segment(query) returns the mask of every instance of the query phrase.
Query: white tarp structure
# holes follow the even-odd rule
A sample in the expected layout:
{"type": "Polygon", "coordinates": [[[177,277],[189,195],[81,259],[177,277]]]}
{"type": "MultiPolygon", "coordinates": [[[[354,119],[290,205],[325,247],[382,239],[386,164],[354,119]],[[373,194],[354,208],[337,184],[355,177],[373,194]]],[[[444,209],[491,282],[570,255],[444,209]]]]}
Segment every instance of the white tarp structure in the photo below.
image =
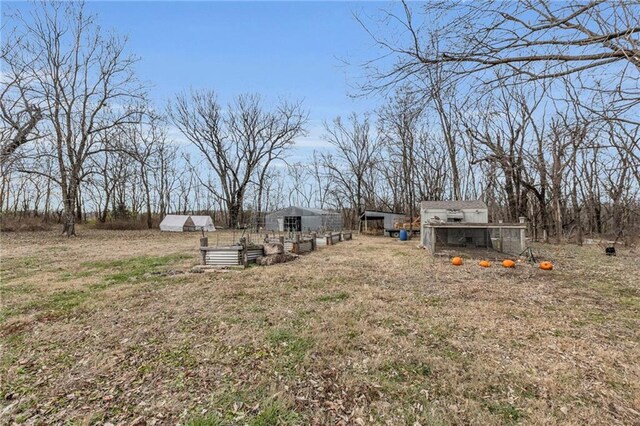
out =
{"type": "Polygon", "coordinates": [[[160,230],[163,231],[177,232],[196,231],[196,227],[191,217],[187,215],[166,215],[160,224],[160,230]]]}
{"type": "Polygon", "coordinates": [[[186,215],[167,215],[160,224],[160,231],[180,232],[199,231],[199,230],[210,231],[216,231],[211,217],[204,215],[200,216],[192,215],[194,216],[186,215]]]}
{"type": "Polygon", "coordinates": [[[197,230],[212,231],[216,231],[213,221],[211,217],[207,215],[195,216],[197,215],[192,215],[191,218],[196,227],[197,230]]]}

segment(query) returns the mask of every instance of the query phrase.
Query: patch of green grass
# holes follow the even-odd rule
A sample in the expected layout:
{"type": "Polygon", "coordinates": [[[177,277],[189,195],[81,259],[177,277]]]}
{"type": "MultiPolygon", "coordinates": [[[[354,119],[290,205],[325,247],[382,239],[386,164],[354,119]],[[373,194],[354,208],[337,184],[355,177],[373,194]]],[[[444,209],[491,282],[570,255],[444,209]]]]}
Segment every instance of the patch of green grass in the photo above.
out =
{"type": "Polygon", "coordinates": [[[19,278],[22,279],[35,275],[40,271],[38,267],[48,263],[46,260],[40,259],[36,256],[28,256],[15,259],[3,259],[0,270],[0,280],[3,284],[19,278]]]}
{"type": "Polygon", "coordinates": [[[105,262],[92,262],[84,265],[95,269],[102,270],[117,271],[107,275],[104,280],[109,284],[120,284],[128,282],[134,282],[142,280],[146,274],[157,272],[159,268],[186,258],[190,258],[191,256],[183,254],[155,257],[143,256],[120,260],[105,262]]]}
{"type": "Polygon", "coordinates": [[[487,408],[491,414],[500,416],[505,422],[509,424],[516,423],[524,417],[524,413],[512,404],[506,403],[494,402],[487,404],[487,408]]]}
{"type": "Polygon", "coordinates": [[[120,269],[152,269],[160,266],[164,266],[170,263],[192,258],[192,256],[187,254],[180,253],[166,256],[142,256],[109,261],[103,261],[85,262],[81,264],[82,267],[101,270],[120,269]]]}
{"type": "Polygon", "coordinates": [[[407,382],[415,380],[421,380],[425,377],[429,377],[432,373],[431,367],[419,361],[413,361],[403,362],[395,360],[386,363],[381,366],[379,370],[383,373],[386,378],[392,381],[399,382],[407,382]]]}
{"type": "Polygon", "coordinates": [[[461,351],[456,348],[450,346],[445,348],[441,351],[441,354],[445,357],[454,361],[463,361],[463,355],[461,351]]]}
{"type": "Polygon", "coordinates": [[[63,282],[72,280],[74,279],[85,278],[93,275],[95,272],[91,270],[81,270],[79,271],[66,271],[59,275],[58,279],[63,282]]]}
{"type": "Polygon", "coordinates": [[[29,293],[33,291],[35,287],[31,284],[18,283],[14,285],[0,285],[0,297],[11,294],[25,294],[29,293]]]}
{"type": "Polygon", "coordinates": [[[36,256],[27,256],[29,257],[24,257],[14,260],[13,261],[11,266],[14,268],[23,267],[33,267],[38,265],[38,257],[36,256]]]}
{"type": "Polygon", "coordinates": [[[81,290],[64,290],[53,294],[43,300],[34,301],[27,304],[20,309],[20,313],[24,313],[35,310],[42,311],[47,311],[55,316],[67,314],[86,301],[89,296],[89,292],[81,290]]]}
{"type": "MultiPolygon", "coordinates": [[[[174,263],[183,259],[192,258],[186,254],[175,254],[166,256],[156,257],[143,256],[111,261],[85,262],[80,265],[84,268],[73,272],[65,272],[58,278],[62,281],[91,276],[104,271],[112,271],[113,273],[106,275],[103,281],[90,284],[81,290],[67,290],[55,293],[43,299],[34,301],[18,306],[4,308],[0,312],[0,320],[4,320],[9,317],[35,311],[46,311],[55,316],[62,316],[68,313],[86,301],[93,293],[104,290],[111,285],[129,282],[143,281],[146,275],[157,271],[159,267],[174,263]]],[[[20,286],[10,286],[3,285],[0,289],[0,293],[15,292],[26,292],[31,291],[32,287],[20,286]]],[[[38,260],[35,258],[22,258],[14,263],[20,265],[27,266],[38,260]]]]}
{"type": "Polygon", "coordinates": [[[88,286],[88,288],[93,291],[101,291],[107,289],[109,286],[109,284],[104,282],[99,282],[101,283],[97,283],[91,284],[88,286]]]}
{"type": "Polygon", "coordinates": [[[598,324],[602,324],[606,322],[608,319],[607,314],[606,316],[603,312],[597,311],[592,311],[587,314],[587,317],[590,322],[598,324]]]}
{"type": "Polygon", "coordinates": [[[205,416],[199,416],[194,418],[190,420],[185,423],[186,426],[220,426],[224,425],[224,424],[217,414],[213,413],[205,416]]]}
{"type": "Polygon", "coordinates": [[[119,284],[131,281],[136,281],[142,274],[137,271],[132,271],[131,273],[127,272],[112,274],[108,275],[104,280],[110,284],[119,284]]]}
{"type": "Polygon", "coordinates": [[[632,310],[639,311],[640,311],[640,297],[630,296],[625,296],[627,297],[622,297],[619,299],[621,304],[628,308],[632,310]]]}
{"type": "Polygon", "coordinates": [[[187,344],[184,344],[178,347],[169,350],[161,353],[161,357],[162,361],[170,365],[175,367],[194,368],[197,364],[197,360],[195,356],[192,351],[191,347],[187,344]]]}
{"type": "Polygon", "coordinates": [[[4,323],[7,319],[19,313],[16,309],[12,308],[4,308],[0,309],[0,323],[4,323]]]}
{"type": "MultiPolygon", "coordinates": [[[[12,380],[3,381],[0,385],[0,396],[4,401],[8,395],[32,395],[34,391],[33,380],[34,382],[34,376],[29,374],[25,369],[16,369],[16,376],[12,378],[12,380]]],[[[25,405],[29,403],[26,401],[25,405]]]]}
{"type": "Polygon", "coordinates": [[[9,317],[17,315],[25,314],[36,311],[41,312],[45,315],[57,317],[66,315],[72,312],[89,298],[91,292],[84,290],[64,290],[53,294],[47,297],[29,302],[19,306],[3,309],[0,313],[0,319],[4,320],[9,317]]]}
{"type": "Polygon", "coordinates": [[[619,296],[623,296],[635,297],[640,298],[640,290],[636,288],[628,287],[620,287],[622,288],[617,288],[616,291],[619,296]]]}
{"type": "Polygon", "coordinates": [[[215,390],[215,394],[211,395],[210,406],[213,410],[203,416],[195,416],[192,421],[198,421],[203,423],[192,423],[195,425],[199,424],[206,425],[216,425],[220,424],[229,425],[233,425],[238,424],[237,416],[243,416],[245,421],[244,424],[255,415],[254,407],[262,405],[262,401],[269,401],[267,396],[270,392],[263,388],[243,387],[238,387],[234,382],[228,382],[215,390]]]}
{"type": "MultiPolygon", "coordinates": [[[[25,344],[25,334],[21,333],[15,333],[9,335],[4,338],[3,353],[0,359],[0,367],[3,371],[7,371],[11,365],[13,365],[18,359],[20,354],[24,348],[25,344]]],[[[2,389],[2,385],[0,382],[0,389],[2,389]]],[[[5,397],[2,393],[0,397],[5,397]]]]}
{"type": "Polygon", "coordinates": [[[267,405],[252,419],[248,423],[249,426],[280,426],[301,424],[298,414],[288,409],[285,405],[278,401],[273,401],[267,405]]]}
{"type": "MultiPolygon", "coordinates": [[[[217,426],[237,424],[242,424],[250,426],[290,426],[302,424],[300,416],[296,412],[291,410],[282,401],[263,399],[259,406],[263,407],[255,414],[250,414],[243,410],[237,411],[233,407],[243,407],[248,408],[254,404],[249,402],[246,398],[229,397],[225,396],[222,406],[218,405],[224,413],[221,415],[216,412],[204,415],[194,417],[185,423],[186,426],[217,426]],[[244,414],[243,422],[238,423],[237,416],[244,414]]],[[[231,394],[236,395],[232,391],[231,394]]]]}
{"type": "Polygon", "coordinates": [[[322,296],[317,299],[318,301],[323,302],[337,302],[345,300],[349,297],[349,293],[345,292],[338,292],[340,293],[331,294],[322,296]]]}
{"type": "Polygon", "coordinates": [[[289,358],[292,363],[298,363],[305,358],[307,353],[313,346],[313,342],[311,338],[298,336],[294,331],[287,329],[277,329],[272,331],[268,334],[267,339],[271,345],[282,351],[283,355],[289,358]]]}
{"type": "MultiPolygon", "coordinates": [[[[109,261],[98,261],[84,262],[79,265],[81,269],[74,271],[65,271],[59,277],[59,281],[66,281],[93,276],[102,272],[112,272],[103,279],[107,284],[119,284],[131,281],[138,281],[148,273],[157,272],[158,268],[192,257],[191,255],[179,253],[165,256],[142,256],[109,261]]],[[[104,288],[95,288],[99,290],[104,288]]]]}
{"type": "Polygon", "coordinates": [[[84,302],[89,296],[89,292],[80,290],[67,290],[55,293],[40,306],[41,308],[58,312],[63,313],[69,312],[84,302]]]}
{"type": "Polygon", "coordinates": [[[439,307],[443,305],[445,301],[445,299],[441,297],[428,297],[424,299],[424,301],[425,305],[435,307],[439,307]]]}

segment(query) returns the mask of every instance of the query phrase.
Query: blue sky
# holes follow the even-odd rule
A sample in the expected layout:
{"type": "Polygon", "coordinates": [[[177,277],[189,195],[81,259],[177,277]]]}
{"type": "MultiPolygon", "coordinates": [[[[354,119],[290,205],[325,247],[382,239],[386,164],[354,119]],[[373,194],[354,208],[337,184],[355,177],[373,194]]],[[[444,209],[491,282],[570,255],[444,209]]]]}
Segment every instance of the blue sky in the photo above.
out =
{"type": "MultiPolygon", "coordinates": [[[[176,92],[191,88],[212,88],[223,102],[241,93],[256,92],[273,102],[279,98],[302,99],[310,115],[310,135],[299,144],[308,148],[321,145],[321,122],[339,115],[370,110],[377,104],[377,99],[352,99],[347,94],[355,91],[348,86],[361,76],[361,69],[343,64],[343,59],[356,63],[372,58],[374,42],[354,19],[353,14],[376,16],[380,9],[390,6],[385,2],[88,2],[89,11],[97,13],[100,24],[105,28],[127,36],[130,51],[140,57],[137,69],[139,76],[152,84],[151,95],[156,105],[163,106],[176,92]]],[[[3,8],[29,8],[31,4],[4,2],[3,8]]]]}

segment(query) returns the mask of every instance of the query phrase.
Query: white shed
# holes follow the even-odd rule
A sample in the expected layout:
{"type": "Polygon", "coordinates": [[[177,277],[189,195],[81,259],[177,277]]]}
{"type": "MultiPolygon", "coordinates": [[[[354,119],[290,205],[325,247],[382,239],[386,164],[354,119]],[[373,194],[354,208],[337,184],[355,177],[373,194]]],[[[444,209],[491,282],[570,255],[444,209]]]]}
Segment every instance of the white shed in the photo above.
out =
{"type": "Polygon", "coordinates": [[[197,230],[212,231],[216,231],[213,221],[211,217],[207,215],[192,215],[191,218],[196,227],[197,230]]]}
{"type": "Polygon", "coordinates": [[[468,200],[464,201],[422,201],[421,206],[421,221],[424,225],[433,219],[445,222],[482,223],[488,223],[488,208],[486,204],[480,200],[468,200]]]}
{"type": "Polygon", "coordinates": [[[490,251],[517,255],[526,249],[526,232],[527,226],[522,217],[520,223],[488,223],[488,209],[485,203],[479,200],[470,200],[466,201],[422,201],[421,206],[421,245],[432,253],[447,251],[459,252],[465,250],[478,253],[478,250],[485,255],[490,251]]]}
{"type": "Polygon", "coordinates": [[[160,230],[162,231],[179,232],[196,231],[196,226],[193,220],[190,216],[186,215],[166,215],[160,224],[160,230]]]}

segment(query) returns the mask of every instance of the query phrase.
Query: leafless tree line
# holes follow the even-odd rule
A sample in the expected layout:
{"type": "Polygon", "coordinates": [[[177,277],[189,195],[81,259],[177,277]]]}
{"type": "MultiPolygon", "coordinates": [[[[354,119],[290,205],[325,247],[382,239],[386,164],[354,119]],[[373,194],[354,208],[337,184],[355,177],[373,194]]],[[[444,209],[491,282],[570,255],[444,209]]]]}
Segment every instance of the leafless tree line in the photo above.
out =
{"type": "Polygon", "coordinates": [[[74,224],[90,215],[99,222],[136,218],[151,228],[154,218],[168,213],[207,212],[229,227],[262,225],[262,213],[289,205],[343,210],[346,222],[356,229],[364,209],[393,211],[416,217],[420,200],[483,199],[490,205],[493,220],[515,221],[524,216],[531,224],[534,237],[581,241],[585,235],[637,236],[640,228],[640,155],[638,37],[638,2],[489,2],[435,2],[388,12],[380,21],[384,29],[375,29],[376,22],[360,22],[380,46],[381,56],[361,65],[365,77],[358,94],[384,98],[379,109],[325,121],[322,134],[326,149],[293,151],[296,139],[308,133],[308,114],[300,102],[282,101],[271,104],[258,95],[241,95],[223,105],[212,90],[190,90],[177,95],[166,110],[150,107],[145,88],[132,71],[136,58],[125,55],[125,39],[104,35],[80,3],[48,3],[31,19],[11,17],[21,23],[2,46],[2,178],[0,208],[5,215],[40,215],[62,221],[66,234],[74,234],[74,224]],[[170,129],[176,129],[189,145],[178,145],[170,129]]]}
{"type": "MultiPolygon", "coordinates": [[[[460,199],[480,196],[489,202],[496,217],[512,221],[523,215],[533,224],[534,235],[553,235],[559,240],[570,234],[580,242],[584,233],[637,233],[640,156],[638,137],[640,110],[640,1],[622,1],[554,2],[529,0],[517,2],[478,1],[474,2],[437,1],[415,6],[405,3],[388,11],[378,20],[358,20],[375,41],[381,53],[360,66],[366,71],[359,90],[364,94],[409,93],[424,100],[429,137],[439,153],[445,153],[446,189],[445,194],[420,194],[427,197],[460,199]]],[[[395,143],[408,148],[413,144],[398,136],[395,143]]],[[[416,170],[428,169],[429,159],[416,170]]]]}
{"type": "Polygon", "coordinates": [[[142,216],[147,226],[152,227],[154,214],[203,210],[223,212],[225,222],[232,227],[240,225],[247,194],[254,190],[257,211],[263,211],[264,192],[273,166],[305,131],[307,116],[300,103],[281,102],[270,109],[257,95],[241,95],[224,110],[212,91],[194,91],[176,96],[164,114],[154,109],[148,100],[147,88],[133,73],[137,58],[126,53],[126,39],[103,31],[82,2],[45,2],[39,4],[28,17],[15,13],[5,16],[6,41],[2,45],[2,85],[0,95],[2,184],[0,194],[0,209],[6,213],[54,216],[63,223],[63,234],[75,236],[75,222],[87,219],[87,205],[98,222],[142,216]],[[197,150],[179,149],[169,135],[172,124],[197,150]]]}

